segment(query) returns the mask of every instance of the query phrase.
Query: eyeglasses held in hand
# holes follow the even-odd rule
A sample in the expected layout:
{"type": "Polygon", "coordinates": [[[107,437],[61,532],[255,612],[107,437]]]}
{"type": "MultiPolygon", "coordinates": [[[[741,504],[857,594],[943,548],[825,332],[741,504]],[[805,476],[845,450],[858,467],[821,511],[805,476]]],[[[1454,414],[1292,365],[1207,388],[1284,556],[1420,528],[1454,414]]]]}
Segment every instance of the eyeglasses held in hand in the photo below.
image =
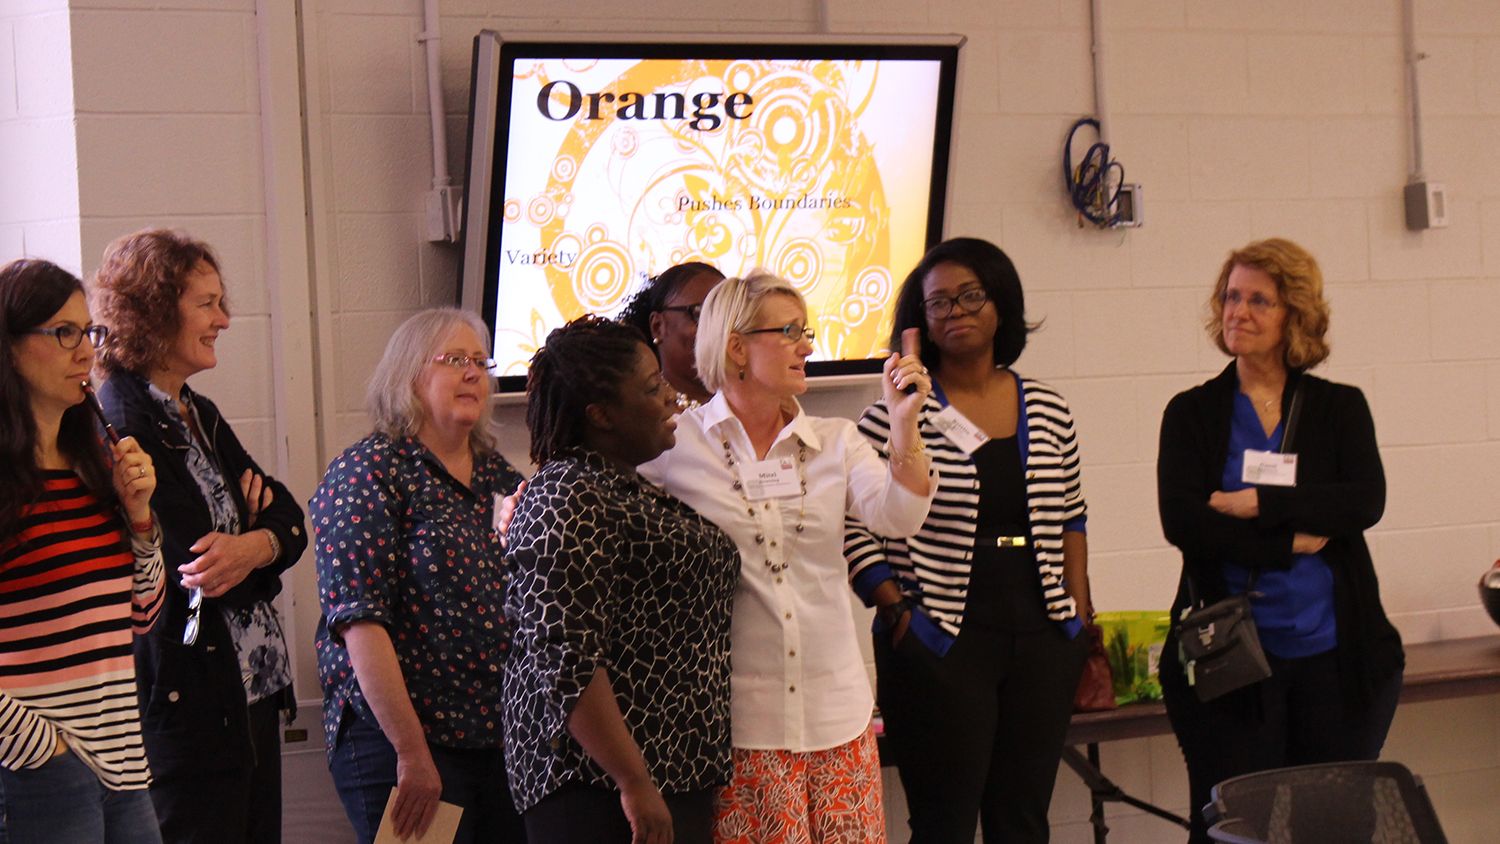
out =
{"type": "Polygon", "coordinates": [[[52,336],[63,349],[70,350],[76,349],[81,343],[86,336],[94,348],[100,347],[108,336],[109,330],[106,325],[93,324],[82,328],[69,322],[53,327],[31,329],[28,333],[41,335],[52,336]]]}
{"type": "Polygon", "coordinates": [[[189,646],[195,644],[200,630],[201,608],[203,600],[203,593],[201,588],[190,589],[188,603],[189,615],[184,628],[183,639],[183,644],[189,646]]]}
{"type": "Polygon", "coordinates": [[[462,370],[474,365],[487,372],[493,372],[498,365],[495,359],[486,357],[480,358],[454,354],[440,354],[432,357],[432,362],[441,364],[462,370]]]}
{"type": "Polygon", "coordinates": [[[759,334],[780,334],[786,340],[793,343],[799,342],[805,339],[810,344],[814,342],[815,334],[814,330],[810,328],[805,328],[801,325],[796,323],[789,323],[781,326],[747,330],[740,333],[748,335],[759,334]]]}
{"type": "Polygon", "coordinates": [[[923,301],[922,306],[926,316],[933,319],[944,319],[950,317],[956,308],[961,309],[964,314],[976,314],[990,298],[982,288],[970,288],[954,296],[936,296],[923,301]]]}

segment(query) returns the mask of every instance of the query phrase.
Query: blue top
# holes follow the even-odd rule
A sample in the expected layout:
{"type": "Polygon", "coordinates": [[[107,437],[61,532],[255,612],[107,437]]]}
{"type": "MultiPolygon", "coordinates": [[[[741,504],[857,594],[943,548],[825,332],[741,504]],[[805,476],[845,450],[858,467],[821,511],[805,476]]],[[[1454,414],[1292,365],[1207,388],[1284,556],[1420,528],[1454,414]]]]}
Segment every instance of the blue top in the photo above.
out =
{"type": "MultiPolygon", "coordinates": [[[[1296,658],[1317,655],[1334,649],[1337,643],[1332,572],[1321,554],[1296,554],[1288,570],[1262,570],[1255,580],[1254,589],[1262,597],[1252,598],[1252,613],[1264,649],[1277,657],[1296,658]]],[[[1251,487],[1241,480],[1245,450],[1274,451],[1279,449],[1284,433],[1284,423],[1279,423],[1269,436],[1265,434],[1251,400],[1237,391],[1231,423],[1228,454],[1220,486],[1229,493],[1251,487]]],[[[1225,562],[1223,574],[1230,594],[1243,593],[1249,580],[1250,570],[1225,562]]]]}

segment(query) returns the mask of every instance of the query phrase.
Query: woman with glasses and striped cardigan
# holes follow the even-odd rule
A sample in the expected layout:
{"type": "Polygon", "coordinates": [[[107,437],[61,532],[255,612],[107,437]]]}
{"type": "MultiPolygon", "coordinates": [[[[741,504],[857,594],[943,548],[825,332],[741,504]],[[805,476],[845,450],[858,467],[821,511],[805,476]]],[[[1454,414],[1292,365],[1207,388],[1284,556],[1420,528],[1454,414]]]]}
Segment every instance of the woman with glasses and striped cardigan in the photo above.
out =
{"type": "MultiPolygon", "coordinates": [[[[851,583],[866,603],[878,607],[874,636],[879,702],[908,803],[913,844],[973,841],[977,821],[987,842],[1047,841],[1051,792],[1088,644],[1080,632],[1091,612],[1086,567],[1085,508],[1072,418],[1067,403],[1052,388],[1011,371],[1033,326],[1026,321],[1021,283],[1009,257],[987,241],[961,237],[935,246],[908,276],[898,296],[892,343],[908,328],[920,329],[922,362],[932,371],[933,389],[918,417],[918,430],[940,476],[938,493],[924,526],[908,540],[880,536],[851,520],[845,547],[851,583]]],[[[889,437],[889,411],[882,400],[865,411],[858,428],[884,453],[889,437]]]]}

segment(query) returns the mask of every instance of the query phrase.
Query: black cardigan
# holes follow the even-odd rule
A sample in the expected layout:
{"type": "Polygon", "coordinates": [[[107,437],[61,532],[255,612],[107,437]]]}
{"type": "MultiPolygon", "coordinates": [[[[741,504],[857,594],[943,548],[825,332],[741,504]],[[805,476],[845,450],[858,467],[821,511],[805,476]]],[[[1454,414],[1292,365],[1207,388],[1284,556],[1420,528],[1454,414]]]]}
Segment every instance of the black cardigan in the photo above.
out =
{"type": "MultiPolygon", "coordinates": [[[[189,613],[178,567],[199,556],[187,549],[214,528],[211,511],[185,461],[188,444],[182,440],[160,404],[148,394],[148,381],[126,372],[109,376],[98,392],[106,414],[122,436],[135,436],[153,462],[158,482],[150,504],[162,528],[164,560],[169,583],[161,616],[149,635],[135,638],[135,648],[143,731],[153,771],[158,778],[196,769],[237,769],[253,762],[245,691],[231,634],[215,603],[241,608],[275,597],[281,590],[280,574],[300,558],[307,544],[305,515],[288,488],[266,475],[274,499],[260,514],[253,528],[272,530],[282,547],[281,558],[257,570],[218,599],[204,599],[199,636],[194,646],[182,645],[183,630],[189,613]]],[[[249,515],[237,480],[246,468],[263,475],[211,401],[193,392],[192,401],[244,525],[249,515]]],[[[284,709],[295,705],[290,686],[278,701],[284,709]]]]}
{"type": "Polygon", "coordinates": [[[1282,398],[1283,419],[1298,382],[1303,388],[1301,415],[1290,450],[1299,455],[1296,487],[1258,486],[1260,516],[1246,520],[1218,513],[1207,505],[1211,493],[1221,489],[1238,378],[1232,362],[1218,377],[1173,397],[1164,412],[1159,442],[1157,476],[1160,515],[1167,540],[1183,552],[1184,572],[1171,608],[1174,633],[1181,610],[1189,604],[1186,576],[1190,573],[1201,600],[1212,602],[1227,596],[1222,564],[1227,561],[1249,569],[1287,569],[1293,561],[1291,546],[1296,531],[1330,538],[1321,554],[1332,570],[1339,670],[1348,700],[1362,702],[1374,686],[1405,665],[1400,636],[1389,622],[1380,601],[1377,578],[1363,532],[1380,520],[1385,502],[1385,482],[1371,414],[1361,390],[1300,372],[1290,371],[1282,398]]]}

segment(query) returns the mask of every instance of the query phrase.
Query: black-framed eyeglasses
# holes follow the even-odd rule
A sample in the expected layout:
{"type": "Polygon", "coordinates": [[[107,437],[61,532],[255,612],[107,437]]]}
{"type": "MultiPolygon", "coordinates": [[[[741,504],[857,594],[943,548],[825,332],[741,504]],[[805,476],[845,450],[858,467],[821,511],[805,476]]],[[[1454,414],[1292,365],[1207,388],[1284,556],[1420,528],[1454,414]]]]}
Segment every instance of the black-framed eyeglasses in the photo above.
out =
{"type": "Polygon", "coordinates": [[[104,325],[94,324],[81,328],[69,322],[58,326],[31,329],[28,333],[53,337],[64,350],[72,350],[77,348],[86,336],[94,348],[100,347],[108,336],[110,330],[104,325]]]}
{"type": "Polygon", "coordinates": [[[189,591],[188,607],[189,613],[183,632],[183,644],[189,646],[195,644],[199,634],[203,592],[201,588],[194,588],[189,591]]]}
{"type": "Polygon", "coordinates": [[[747,330],[739,333],[748,335],[759,334],[779,334],[789,342],[796,343],[805,339],[810,344],[814,342],[815,334],[814,330],[803,326],[797,323],[789,323],[781,326],[747,330]]]}
{"type": "Polygon", "coordinates": [[[472,365],[477,366],[487,372],[493,372],[498,364],[495,359],[487,357],[474,357],[449,353],[436,355],[432,358],[432,362],[441,364],[462,370],[466,369],[472,365]]]}
{"type": "Polygon", "coordinates": [[[688,305],[663,306],[659,310],[663,312],[677,312],[684,313],[696,326],[701,315],[703,307],[701,303],[688,305]]]}
{"type": "Polygon", "coordinates": [[[966,314],[976,314],[990,298],[984,289],[976,287],[965,290],[956,296],[936,296],[923,301],[922,305],[925,316],[935,319],[943,319],[951,316],[956,308],[961,309],[966,314]]]}

